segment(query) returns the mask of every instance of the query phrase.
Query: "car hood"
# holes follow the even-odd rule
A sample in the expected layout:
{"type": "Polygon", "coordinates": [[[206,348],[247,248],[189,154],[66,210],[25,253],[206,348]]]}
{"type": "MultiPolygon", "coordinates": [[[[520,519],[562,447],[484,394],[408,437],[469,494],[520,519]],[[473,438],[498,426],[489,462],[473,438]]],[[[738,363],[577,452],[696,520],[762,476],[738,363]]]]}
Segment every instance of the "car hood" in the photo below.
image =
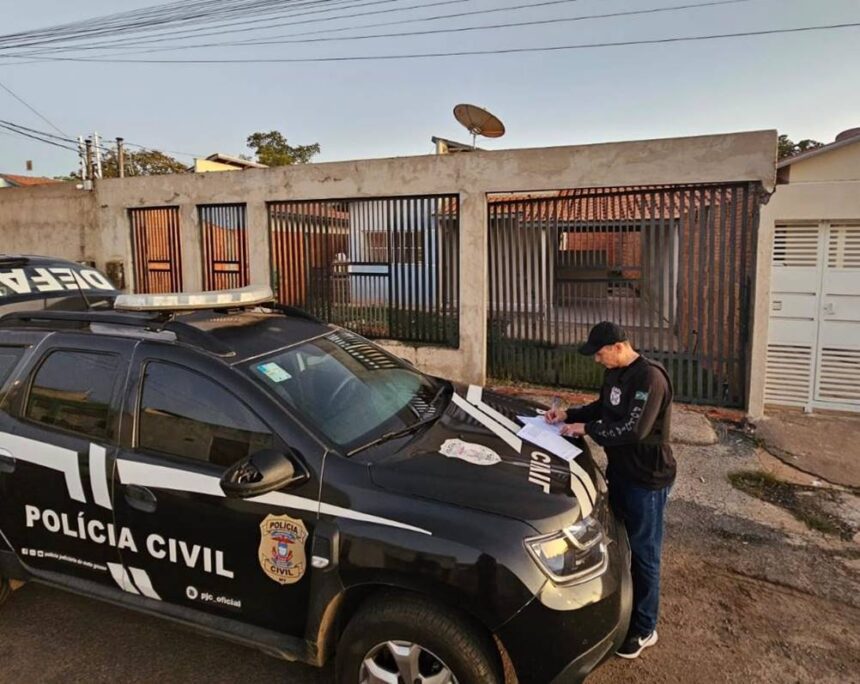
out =
{"type": "Polygon", "coordinates": [[[540,406],[532,402],[501,395],[476,386],[455,385],[455,393],[441,417],[400,450],[370,464],[371,476],[376,485],[388,490],[501,515],[528,523],[540,532],[555,531],[583,516],[589,515],[594,507],[604,503],[600,501],[603,482],[594,465],[587,447],[581,439],[575,443],[583,452],[570,463],[530,442],[517,438],[514,429],[522,426],[516,416],[535,416],[540,406]]]}

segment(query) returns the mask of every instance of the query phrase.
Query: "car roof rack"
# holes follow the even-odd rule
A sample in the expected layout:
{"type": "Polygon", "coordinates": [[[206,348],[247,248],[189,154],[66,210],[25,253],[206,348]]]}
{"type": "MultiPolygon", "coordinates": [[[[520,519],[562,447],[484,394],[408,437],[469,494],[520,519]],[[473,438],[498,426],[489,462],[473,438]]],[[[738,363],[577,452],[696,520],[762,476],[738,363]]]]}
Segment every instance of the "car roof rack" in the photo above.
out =
{"type": "Polygon", "coordinates": [[[235,356],[234,350],[208,333],[194,326],[174,319],[170,313],[139,313],[108,311],[61,311],[42,310],[10,312],[0,317],[0,327],[42,327],[60,322],[69,324],[73,327],[83,328],[93,324],[139,329],[146,333],[158,333],[164,331],[172,332],[179,342],[195,346],[222,357],[235,356]]]}

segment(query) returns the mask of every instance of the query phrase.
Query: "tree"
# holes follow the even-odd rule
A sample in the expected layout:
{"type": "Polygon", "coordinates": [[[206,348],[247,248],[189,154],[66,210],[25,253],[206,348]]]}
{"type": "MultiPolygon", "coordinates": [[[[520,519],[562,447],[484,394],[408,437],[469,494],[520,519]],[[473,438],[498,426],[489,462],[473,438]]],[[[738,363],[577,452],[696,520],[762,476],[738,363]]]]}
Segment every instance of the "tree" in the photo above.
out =
{"type": "Polygon", "coordinates": [[[791,157],[806,151],[822,147],[825,144],[818,141],[809,139],[803,139],[796,143],[789,139],[787,135],[779,135],[778,142],[778,159],[781,160],[791,157]]]}
{"type": "MultiPolygon", "coordinates": [[[[163,175],[177,173],[183,173],[187,171],[187,166],[178,160],[160,151],[144,149],[133,151],[126,148],[124,154],[125,176],[142,176],[163,175]]],[[[119,168],[116,150],[110,149],[102,155],[102,178],[119,178],[119,168]]],[[[80,172],[76,170],[70,174],[73,178],[80,179],[80,172]]]]}
{"type": "Polygon", "coordinates": [[[274,130],[269,132],[256,132],[248,136],[246,143],[248,147],[254,150],[257,158],[256,162],[272,167],[307,163],[320,152],[319,142],[308,145],[290,146],[283,134],[274,130]]]}

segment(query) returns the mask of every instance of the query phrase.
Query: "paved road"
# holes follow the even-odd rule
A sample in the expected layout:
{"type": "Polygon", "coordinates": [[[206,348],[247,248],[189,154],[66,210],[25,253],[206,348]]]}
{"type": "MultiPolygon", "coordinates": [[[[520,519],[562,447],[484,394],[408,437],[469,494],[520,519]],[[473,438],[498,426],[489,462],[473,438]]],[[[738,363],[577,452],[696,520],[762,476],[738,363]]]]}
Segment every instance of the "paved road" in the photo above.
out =
{"type": "Polygon", "coordinates": [[[283,662],[254,650],[196,633],[164,620],[134,613],[128,610],[35,584],[29,584],[14,593],[0,612],[0,683],[57,684],[75,682],[171,683],[204,681],[208,684],[272,682],[295,684],[322,684],[329,679],[318,670],[307,666],[283,662]]]}

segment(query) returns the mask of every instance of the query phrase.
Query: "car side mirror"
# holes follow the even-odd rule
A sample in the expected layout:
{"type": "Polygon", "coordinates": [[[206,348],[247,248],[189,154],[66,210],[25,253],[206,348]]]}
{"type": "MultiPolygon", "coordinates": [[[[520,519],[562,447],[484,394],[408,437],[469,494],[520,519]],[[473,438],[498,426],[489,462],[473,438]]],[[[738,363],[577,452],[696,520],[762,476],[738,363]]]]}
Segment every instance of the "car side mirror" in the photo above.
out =
{"type": "Polygon", "coordinates": [[[229,498],[249,498],[274,491],[306,481],[309,477],[303,465],[290,453],[286,453],[272,449],[264,449],[254,453],[231,466],[222,477],[220,483],[222,489],[229,498]]]}

